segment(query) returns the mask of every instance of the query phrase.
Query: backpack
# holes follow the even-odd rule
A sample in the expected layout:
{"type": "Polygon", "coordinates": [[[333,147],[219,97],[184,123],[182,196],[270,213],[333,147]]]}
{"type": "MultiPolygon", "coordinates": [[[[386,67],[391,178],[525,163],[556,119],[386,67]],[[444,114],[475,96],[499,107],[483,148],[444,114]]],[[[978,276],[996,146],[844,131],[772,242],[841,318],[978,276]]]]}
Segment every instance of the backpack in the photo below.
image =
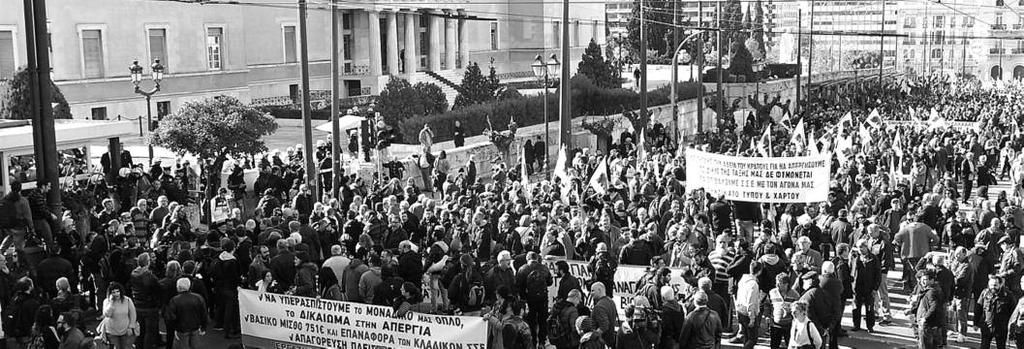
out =
{"type": "Polygon", "coordinates": [[[0,228],[4,229],[13,228],[17,227],[17,211],[15,207],[14,202],[7,200],[7,197],[0,197],[0,228]]]}
{"type": "Polygon", "coordinates": [[[564,301],[557,301],[554,305],[546,320],[548,339],[550,340],[551,344],[557,347],[565,347],[571,344],[570,334],[573,332],[572,325],[565,322],[562,313],[572,304],[564,301]]]}
{"type": "Polygon", "coordinates": [[[634,314],[633,327],[637,332],[644,331],[648,331],[652,333],[660,333],[661,329],[661,318],[657,310],[649,308],[639,307],[635,309],[636,313],[634,314]]]}
{"type": "Polygon", "coordinates": [[[511,318],[503,326],[502,330],[503,342],[505,348],[512,348],[535,349],[535,343],[529,326],[526,322],[519,318],[511,318]]]}
{"type": "Polygon", "coordinates": [[[546,299],[548,286],[545,271],[539,268],[537,268],[527,274],[525,287],[526,288],[527,298],[531,300],[546,299]]]}
{"type": "Polygon", "coordinates": [[[485,297],[485,290],[482,284],[478,281],[471,284],[467,298],[467,306],[473,307],[477,307],[482,305],[485,297]]]}

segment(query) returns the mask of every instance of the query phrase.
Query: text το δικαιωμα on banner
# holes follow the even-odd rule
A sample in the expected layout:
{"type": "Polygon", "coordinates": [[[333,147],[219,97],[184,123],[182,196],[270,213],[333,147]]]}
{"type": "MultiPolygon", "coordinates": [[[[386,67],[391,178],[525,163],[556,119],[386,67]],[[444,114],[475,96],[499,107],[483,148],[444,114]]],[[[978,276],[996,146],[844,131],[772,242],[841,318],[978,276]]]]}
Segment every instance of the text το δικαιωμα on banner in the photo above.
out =
{"type": "Polygon", "coordinates": [[[432,315],[410,312],[402,317],[396,317],[392,308],[358,303],[335,301],[259,292],[251,290],[239,289],[239,299],[242,333],[246,344],[264,348],[281,348],[384,349],[404,348],[417,349],[448,348],[485,349],[487,341],[487,322],[481,317],[432,315]]]}
{"type": "Polygon", "coordinates": [[[742,157],[710,153],[692,149],[686,149],[686,184],[688,190],[700,188],[715,196],[724,195],[728,200],[777,203],[802,203],[826,201],[828,196],[831,161],[831,153],[824,153],[820,155],[793,157],[742,157]]]}

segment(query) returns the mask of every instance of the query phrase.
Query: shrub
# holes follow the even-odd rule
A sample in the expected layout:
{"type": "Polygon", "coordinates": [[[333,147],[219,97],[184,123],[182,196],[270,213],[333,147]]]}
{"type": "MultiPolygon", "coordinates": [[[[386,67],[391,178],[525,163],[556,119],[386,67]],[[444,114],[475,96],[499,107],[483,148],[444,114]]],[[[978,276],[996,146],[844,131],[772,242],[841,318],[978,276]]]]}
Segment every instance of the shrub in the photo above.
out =
{"type": "MultiPolygon", "coordinates": [[[[268,106],[259,108],[261,110],[269,114],[275,118],[288,119],[301,119],[302,117],[300,108],[289,106],[268,106]]],[[[311,109],[311,115],[313,120],[330,120],[331,110],[328,108],[323,110],[311,109]]]]}
{"type": "MultiPolygon", "coordinates": [[[[544,123],[544,95],[506,99],[494,102],[467,106],[450,112],[422,117],[411,117],[399,122],[398,127],[406,143],[418,143],[416,138],[423,124],[429,123],[435,135],[434,141],[439,142],[452,139],[452,129],[456,120],[461,121],[466,135],[479,135],[488,127],[487,116],[496,130],[503,130],[513,118],[520,127],[544,123]]],[[[611,115],[639,108],[639,93],[628,89],[602,89],[585,77],[579,76],[572,79],[573,116],[592,115],[611,115]]],[[[649,107],[669,103],[669,85],[648,92],[649,107]]],[[[701,83],[681,83],[677,92],[680,101],[698,97],[701,83]]],[[[558,96],[558,91],[547,95],[548,117],[550,121],[558,120],[560,114],[558,96]]]]}

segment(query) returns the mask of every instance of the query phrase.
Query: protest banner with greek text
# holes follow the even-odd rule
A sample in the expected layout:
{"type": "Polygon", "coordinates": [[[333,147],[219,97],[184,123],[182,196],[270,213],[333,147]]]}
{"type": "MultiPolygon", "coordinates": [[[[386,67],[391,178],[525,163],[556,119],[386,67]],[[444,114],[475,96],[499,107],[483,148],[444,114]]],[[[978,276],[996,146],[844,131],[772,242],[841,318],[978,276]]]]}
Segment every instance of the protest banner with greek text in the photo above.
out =
{"type": "MultiPolygon", "coordinates": [[[[628,305],[632,305],[636,292],[644,287],[639,281],[647,271],[647,267],[634,265],[619,265],[614,275],[614,288],[612,298],[616,305],[620,316],[624,318],[624,311],[628,305]]],[[[584,298],[582,303],[593,304],[586,282],[593,278],[587,262],[579,261],[565,260],[569,266],[570,274],[579,280],[583,289],[584,298]]],[[[687,295],[692,293],[692,287],[687,284],[682,276],[683,268],[669,268],[671,272],[669,285],[673,287],[678,295],[687,295]]],[[[557,296],[557,289],[561,279],[557,278],[549,290],[549,298],[552,304],[557,296]]],[[[555,270],[555,260],[545,261],[551,271],[555,270]]]]}
{"type": "Polygon", "coordinates": [[[335,348],[339,349],[398,348],[422,349],[427,348],[448,348],[485,349],[487,342],[487,323],[482,317],[432,315],[410,312],[398,318],[392,308],[372,305],[259,292],[251,290],[239,289],[239,300],[243,343],[250,347],[267,348],[335,348]]]}
{"type": "Polygon", "coordinates": [[[687,148],[686,155],[686,172],[688,189],[702,188],[714,196],[723,195],[728,199],[741,201],[783,203],[802,203],[827,201],[832,153],[825,153],[818,155],[794,157],[744,157],[715,154],[687,148]]]}

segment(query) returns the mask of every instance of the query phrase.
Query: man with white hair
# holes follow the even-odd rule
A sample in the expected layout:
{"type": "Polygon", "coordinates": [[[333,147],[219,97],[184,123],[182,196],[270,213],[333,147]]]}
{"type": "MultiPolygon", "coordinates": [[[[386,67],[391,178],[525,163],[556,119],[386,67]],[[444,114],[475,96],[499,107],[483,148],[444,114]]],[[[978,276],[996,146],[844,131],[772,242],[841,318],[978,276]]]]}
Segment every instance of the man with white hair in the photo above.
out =
{"type": "Polygon", "coordinates": [[[821,269],[821,287],[825,292],[824,296],[830,296],[830,308],[822,311],[831,312],[830,321],[822,326],[829,326],[829,348],[834,349],[838,347],[837,341],[841,328],[840,324],[843,315],[844,305],[844,301],[841,297],[844,289],[843,283],[836,271],[836,266],[830,261],[822,262],[821,269]]]}
{"type": "Polygon", "coordinates": [[[678,301],[675,289],[670,285],[661,286],[660,293],[662,301],[661,313],[662,327],[661,338],[660,343],[662,348],[675,348],[679,346],[678,337],[685,322],[685,317],[682,306],[678,301]]]}
{"type": "Polygon", "coordinates": [[[331,246],[331,257],[324,261],[322,267],[330,268],[337,278],[339,284],[343,278],[344,270],[347,268],[351,261],[346,255],[345,247],[336,244],[331,246]]]}
{"type": "Polygon", "coordinates": [[[165,317],[169,329],[174,331],[176,340],[180,343],[175,347],[192,349],[199,348],[199,337],[204,336],[208,318],[204,298],[190,291],[191,283],[188,278],[179,278],[176,283],[176,289],[178,294],[171,299],[165,311],[165,317]]]}

